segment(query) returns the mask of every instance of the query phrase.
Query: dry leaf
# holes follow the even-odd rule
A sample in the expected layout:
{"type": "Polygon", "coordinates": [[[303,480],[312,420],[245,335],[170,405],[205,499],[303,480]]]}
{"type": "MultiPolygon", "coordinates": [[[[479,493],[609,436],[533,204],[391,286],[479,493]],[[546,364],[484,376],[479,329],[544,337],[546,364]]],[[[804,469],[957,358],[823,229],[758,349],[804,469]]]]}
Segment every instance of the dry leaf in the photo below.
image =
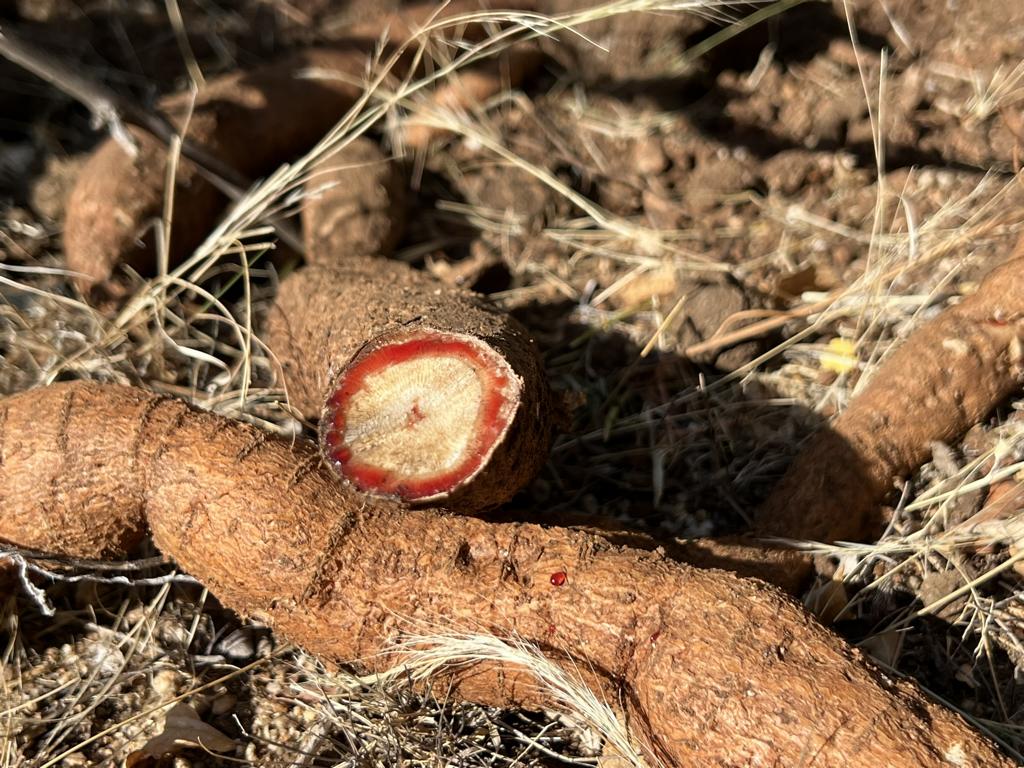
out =
{"type": "Polygon", "coordinates": [[[125,768],[152,768],[158,764],[160,758],[166,755],[175,754],[189,748],[200,748],[214,752],[226,752],[234,749],[237,742],[201,720],[195,710],[189,704],[179,703],[167,711],[163,730],[148,741],[142,748],[128,755],[125,761],[125,768]]]}

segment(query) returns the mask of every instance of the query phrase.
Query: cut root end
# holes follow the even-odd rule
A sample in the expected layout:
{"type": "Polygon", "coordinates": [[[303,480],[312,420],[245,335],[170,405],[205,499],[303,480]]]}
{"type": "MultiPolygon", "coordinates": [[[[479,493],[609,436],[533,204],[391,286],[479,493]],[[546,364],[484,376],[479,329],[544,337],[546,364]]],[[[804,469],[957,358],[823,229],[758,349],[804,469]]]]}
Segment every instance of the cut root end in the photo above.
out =
{"type": "Polygon", "coordinates": [[[337,470],[361,490],[421,502],[442,500],[477,477],[505,437],[520,402],[522,382],[505,359],[487,344],[470,335],[420,328],[380,336],[352,360],[342,372],[327,403],[320,426],[325,453],[337,470]]]}

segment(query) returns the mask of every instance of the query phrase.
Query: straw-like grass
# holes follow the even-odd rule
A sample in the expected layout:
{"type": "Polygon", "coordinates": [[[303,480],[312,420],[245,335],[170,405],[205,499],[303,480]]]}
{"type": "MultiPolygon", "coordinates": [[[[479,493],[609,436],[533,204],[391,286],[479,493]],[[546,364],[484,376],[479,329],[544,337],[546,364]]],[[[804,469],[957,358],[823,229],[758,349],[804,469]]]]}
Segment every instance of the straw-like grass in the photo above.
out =
{"type": "MultiPolygon", "coordinates": [[[[437,233],[468,225],[508,271],[508,286],[495,297],[535,325],[556,383],[580,396],[576,430],[558,440],[547,472],[515,505],[522,513],[559,512],[638,525],[666,535],[708,534],[739,524],[780,474],[795,446],[824,416],[842,409],[896,342],[958,295],[1011,242],[1022,226],[1016,181],[1001,175],[945,170],[852,169],[841,153],[832,153],[833,195],[863,206],[870,216],[835,216],[828,199],[746,191],[721,200],[740,220],[692,218],[677,228],[659,228],[640,216],[615,213],[587,186],[515,148],[508,125],[531,124],[551,154],[602,181],[615,165],[601,146],[693,131],[685,113],[647,106],[614,111],[565,75],[545,94],[506,93],[471,111],[439,107],[429,93],[461,68],[529,39],[567,40],[585,21],[629,13],[694,13],[720,20],[748,13],[729,0],[627,1],[553,18],[531,13],[479,13],[473,19],[493,21],[493,35],[473,45],[438,45],[432,34],[466,19],[437,21],[411,44],[434,63],[428,76],[400,81],[389,75],[393,60],[377,57],[367,71],[365,97],[308,153],[249,189],[187,261],[138,284],[134,298],[114,317],[105,317],[73,296],[51,231],[10,215],[0,221],[0,392],[11,393],[71,376],[137,384],[188,398],[202,407],[291,435],[304,428],[290,413],[258,333],[277,278],[265,256],[275,243],[271,218],[296,212],[310,169],[368,131],[385,130],[399,154],[403,125],[416,124],[442,130],[451,148],[420,158],[420,168],[457,186],[460,177],[494,165],[538,181],[556,202],[540,223],[471,199],[441,199],[421,217],[437,233]],[[738,341],[770,339],[733,372],[699,376],[680,359],[679,324],[686,321],[695,280],[727,275],[757,293],[768,290],[765,280],[821,265],[829,249],[853,251],[862,266],[828,288],[809,288],[786,306],[766,306],[721,329],[738,341]],[[750,246],[747,259],[720,259],[720,250],[739,240],[750,246]],[[458,163],[455,148],[473,158],[458,163]]],[[[367,679],[324,667],[298,650],[274,646],[266,633],[223,612],[199,587],[174,577],[168,566],[148,561],[124,573],[73,563],[71,582],[45,580],[37,601],[53,603],[54,617],[44,620],[29,601],[4,600],[0,708],[0,766],[116,764],[158,732],[167,708],[185,699],[209,722],[239,739],[241,765],[513,765],[592,764],[603,741],[610,765],[654,765],[633,742],[614,710],[527,646],[454,627],[433,628],[405,641],[406,663],[390,675],[367,679]],[[484,657],[511,660],[533,670],[559,707],[547,717],[445,704],[443,689],[421,698],[411,688],[442,667],[484,657]]],[[[1017,750],[1024,742],[1011,680],[1024,662],[1024,604],[1017,574],[1019,532],[1013,516],[969,524],[989,489],[1024,472],[1024,438],[1013,403],[963,446],[935,446],[936,461],[911,478],[885,537],[875,544],[814,546],[838,561],[826,614],[885,662],[924,677],[922,681],[1017,750]],[[947,664],[959,681],[927,678],[941,663],[921,664],[931,616],[943,620],[947,664]],[[922,589],[947,573],[948,590],[922,589]]],[[[1020,100],[1020,71],[997,72],[962,112],[979,121],[1020,100]]],[[[860,72],[875,123],[884,121],[889,70],[885,62],[860,72]]],[[[440,235],[398,254],[444,274],[440,235]]],[[[192,765],[222,764],[192,750],[192,765]]],[[[28,557],[24,567],[55,569],[28,557]]],[[[717,152],[728,145],[703,138],[717,152]]],[[[886,152],[876,130],[876,154],[886,152]]]]}

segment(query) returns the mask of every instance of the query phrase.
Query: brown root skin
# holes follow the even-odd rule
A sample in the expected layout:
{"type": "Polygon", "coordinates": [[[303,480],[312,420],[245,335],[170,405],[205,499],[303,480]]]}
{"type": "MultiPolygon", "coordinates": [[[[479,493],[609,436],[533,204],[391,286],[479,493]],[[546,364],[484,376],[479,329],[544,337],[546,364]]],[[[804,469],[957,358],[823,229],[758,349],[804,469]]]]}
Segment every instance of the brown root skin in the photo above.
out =
{"type": "Polygon", "coordinates": [[[894,490],[896,481],[927,461],[933,441],[951,442],[985,418],[998,404],[1019,389],[1024,371],[1024,253],[995,268],[973,294],[915,331],[883,363],[865,388],[832,424],[810,440],[756,516],[756,530],[762,534],[821,541],[875,539],[881,530],[880,506],[894,490]]]}
{"type": "Polygon", "coordinates": [[[976,292],[917,329],[885,360],[868,385],[833,423],[811,438],[756,515],[752,535],[681,542],[673,554],[698,566],[720,568],[769,581],[796,595],[803,591],[813,574],[813,557],[798,551],[778,548],[758,539],[775,538],[828,542],[874,540],[884,528],[880,510],[899,480],[927,461],[934,441],[951,442],[983,419],[1002,401],[1020,388],[1024,369],[1024,250],[1019,245],[1015,257],[993,270],[976,292]]]}
{"type": "Polygon", "coordinates": [[[0,499],[4,501],[0,539],[30,549],[88,559],[124,556],[138,545],[146,533],[143,490],[136,476],[136,466],[150,460],[157,446],[145,441],[138,425],[149,425],[152,405],[160,398],[122,387],[106,387],[103,398],[95,398],[92,385],[67,385],[18,395],[0,401],[0,499]],[[86,486],[78,482],[77,477],[90,477],[86,486]]]}
{"type": "MultiPolygon", "coordinates": [[[[429,22],[481,9],[481,2],[458,0],[440,7],[435,3],[420,3],[353,31],[352,40],[329,49],[310,49],[261,68],[211,79],[192,101],[191,93],[177,94],[162,100],[160,107],[193,145],[248,178],[257,179],[312,147],[360,97],[367,64],[386,28],[392,49],[407,40],[429,22]]],[[[140,151],[133,160],[112,138],[102,143],[84,166],[67,205],[64,240],[69,269],[77,273],[76,284],[81,292],[98,302],[118,301],[126,294],[122,265],[148,276],[155,267],[154,229],[163,212],[168,160],[167,146],[141,129],[130,129],[140,151]]],[[[169,263],[174,266],[203,241],[225,206],[225,199],[193,162],[181,157],[177,168],[172,230],[170,234],[169,263]]],[[[403,77],[415,59],[414,45],[405,52],[392,73],[403,77]]],[[[518,78],[531,70],[518,64],[507,69],[518,78]]],[[[504,6],[530,7],[529,3],[511,2],[504,6]]]]}
{"type": "MultiPolygon", "coordinates": [[[[67,522],[78,527],[112,530],[114,519],[131,518],[141,503],[157,545],[237,611],[269,621],[277,631],[327,659],[360,661],[378,672],[402,660],[389,645],[406,633],[476,630],[535,643],[556,662],[580,671],[607,701],[621,701],[634,732],[670,765],[698,768],[726,765],[803,765],[812,754],[814,765],[859,768],[997,767],[1012,764],[954,714],[923,697],[911,682],[890,680],[774,588],[718,571],[695,570],[656,554],[620,547],[587,533],[520,523],[498,524],[366,498],[337,483],[312,446],[274,438],[264,432],[140,390],[74,382],[11,397],[2,403],[11,425],[32,418],[41,436],[32,447],[63,462],[57,488],[25,452],[6,454],[2,469],[8,507],[0,521],[0,538],[19,544],[31,541],[53,551],[67,540],[38,541],[39,514],[55,508],[45,502],[72,488],[81,499],[104,498],[67,522]],[[93,460],[100,455],[124,470],[114,478],[93,460]],[[89,460],[67,460],[66,434],[89,460]]],[[[454,696],[495,705],[534,707],[551,703],[521,669],[478,664],[454,672],[439,685],[454,696]]],[[[10,446],[10,426],[0,436],[10,446]]]]}
{"type": "MultiPolygon", "coordinates": [[[[360,89],[341,78],[300,76],[305,70],[361,75],[366,54],[354,49],[310,50],[266,68],[216,78],[198,96],[190,114],[188,94],[165,98],[161,106],[178,126],[187,125],[186,138],[226,165],[249,177],[263,175],[315,143],[358,97],[360,89]]],[[[168,154],[163,143],[139,129],[131,130],[140,150],[133,160],[112,138],[104,142],[83,168],[68,203],[63,239],[69,268],[80,275],[75,281],[80,290],[97,298],[118,297],[125,291],[115,278],[115,270],[123,263],[147,275],[155,265],[153,227],[162,212],[168,154]]],[[[195,165],[182,157],[177,168],[174,214],[170,242],[170,264],[175,264],[203,240],[226,201],[195,165]]]]}
{"type": "Polygon", "coordinates": [[[493,507],[507,500],[535,476],[546,461],[552,437],[552,399],[539,355],[523,326],[476,294],[446,286],[428,275],[399,262],[369,258],[353,258],[331,267],[306,267],[283,281],[269,317],[266,341],[279,360],[291,404],[308,417],[318,421],[352,357],[365,347],[380,343],[375,337],[401,330],[409,333],[422,328],[470,336],[486,345],[508,364],[521,383],[517,410],[503,440],[479,474],[445,498],[442,505],[455,511],[468,512],[493,507]]]}
{"type": "Polygon", "coordinates": [[[406,179],[402,168],[385,154],[374,141],[361,136],[337,153],[322,161],[311,170],[302,206],[302,225],[306,261],[310,264],[326,264],[354,256],[389,256],[402,234],[405,220],[406,179]]]}

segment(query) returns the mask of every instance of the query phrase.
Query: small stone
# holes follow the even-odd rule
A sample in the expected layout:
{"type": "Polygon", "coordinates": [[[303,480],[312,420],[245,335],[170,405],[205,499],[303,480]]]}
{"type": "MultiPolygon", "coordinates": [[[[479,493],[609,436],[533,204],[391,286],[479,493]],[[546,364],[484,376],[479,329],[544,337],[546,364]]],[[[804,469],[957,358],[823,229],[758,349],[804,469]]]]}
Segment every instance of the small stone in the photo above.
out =
{"type": "Polygon", "coordinates": [[[237,697],[229,693],[223,693],[215,698],[211,705],[211,712],[213,716],[220,716],[233,711],[237,703],[237,697]]]}
{"type": "Polygon", "coordinates": [[[161,699],[173,697],[177,692],[179,673],[173,669],[162,669],[153,676],[151,684],[152,689],[161,699]]]}
{"type": "Polygon", "coordinates": [[[668,160],[662,148],[660,138],[656,136],[651,136],[638,141],[633,147],[633,166],[638,173],[644,176],[656,175],[662,172],[667,166],[668,160]]]}

